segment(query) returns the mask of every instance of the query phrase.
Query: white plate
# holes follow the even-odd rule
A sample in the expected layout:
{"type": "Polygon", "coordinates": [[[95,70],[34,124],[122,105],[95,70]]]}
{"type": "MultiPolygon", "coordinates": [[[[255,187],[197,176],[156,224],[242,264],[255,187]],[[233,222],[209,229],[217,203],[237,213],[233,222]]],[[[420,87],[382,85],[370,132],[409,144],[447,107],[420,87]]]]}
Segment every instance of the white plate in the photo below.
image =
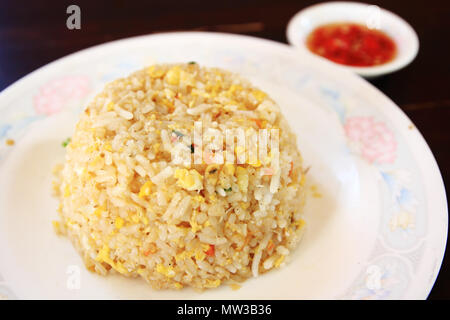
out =
{"type": "Polygon", "coordinates": [[[374,5],[370,5],[362,3],[338,1],[321,3],[305,8],[299,12],[289,21],[286,33],[289,43],[307,54],[314,54],[306,47],[306,40],[311,31],[317,27],[324,24],[340,22],[352,22],[366,25],[370,28],[374,28],[383,31],[393,39],[397,46],[397,54],[393,60],[381,65],[366,67],[358,67],[335,64],[356,73],[366,78],[372,78],[394,72],[406,66],[412,62],[418,53],[419,47],[419,42],[418,37],[414,30],[404,19],[393,13],[374,5]]]}
{"type": "Polygon", "coordinates": [[[241,36],[207,33],[172,33],[139,37],[101,45],[69,56],[43,67],[17,82],[0,94],[1,123],[0,132],[0,294],[7,297],[75,299],[79,298],[214,299],[335,299],[343,298],[370,299],[426,298],[434,282],[441,264],[447,236],[447,205],[443,183],[433,156],[421,135],[399,108],[381,93],[359,77],[309,55],[302,55],[285,45],[265,40],[241,36]],[[309,187],[316,185],[318,192],[311,192],[306,209],[307,230],[304,239],[285,267],[244,283],[241,289],[234,291],[226,286],[200,293],[187,289],[176,291],[155,291],[138,279],[133,280],[118,276],[101,277],[85,270],[81,260],[67,239],[56,236],[53,231],[51,221],[56,218],[57,201],[51,197],[51,167],[62,160],[65,152],[60,143],[70,136],[78,114],[89,99],[109,81],[155,62],[196,61],[203,65],[220,67],[239,72],[253,81],[277,100],[298,135],[298,143],[309,169],[309,187]],[[15,146],[6,146],[6,138],[15,140],[15,146]]]}

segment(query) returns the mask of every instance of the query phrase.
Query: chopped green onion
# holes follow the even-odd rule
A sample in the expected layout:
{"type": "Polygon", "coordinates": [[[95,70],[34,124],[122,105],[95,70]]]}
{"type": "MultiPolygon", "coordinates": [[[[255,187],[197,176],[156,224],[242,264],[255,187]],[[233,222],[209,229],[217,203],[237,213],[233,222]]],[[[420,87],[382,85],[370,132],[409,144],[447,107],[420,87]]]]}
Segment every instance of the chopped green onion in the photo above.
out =
{"type": "Polygon", "coordinates": [[[180,132],[175,130],[172,130],[172,134],[173,132],[177,137],[181,137],[185,135],[180,132]]]}
{"type": "Polygon", "coordinates": [[[224,189],[225,192],[231,192],[232,191],[232,187],[227,188],[229,189],[224,189]]]}
{"type": "Polygon", "coordinates": [[[69,137],[64,141],[62,142],[62,146],[64,147],[68,147],[66,146],[71,142],[71,138],[69,137]]]}
{"type": "Polygon", "coordinates": [[[195,61],[191,61],[187,63],[190,65],[196,64],[196,62],[195,61]]]}

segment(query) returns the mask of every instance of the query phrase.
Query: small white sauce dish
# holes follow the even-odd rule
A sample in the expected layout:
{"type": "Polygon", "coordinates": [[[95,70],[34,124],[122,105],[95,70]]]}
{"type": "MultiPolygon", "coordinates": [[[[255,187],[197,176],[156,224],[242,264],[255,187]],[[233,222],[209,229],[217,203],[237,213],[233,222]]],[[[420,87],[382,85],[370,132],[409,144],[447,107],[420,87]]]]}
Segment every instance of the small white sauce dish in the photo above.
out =
{"type": "MultiPolygon", "coordinates": [[[[287,28],[287,38],[289,43],[300,50],[305,51],[309,54],[314,54],[307,48],[306,41],[309,34],[317,27],[325,24],[334,23],[342,23],[349,22],[361,24],[373,29],[374,28],[383,32],[393,39],[397,47],[397,52],[395,57],[387,63],[375,66],[365,67],[355,67],[334,63],[366,78],[372,78],[391,73],[400,69],[406,66],[413,61],[417,54],[419,49],[419,42],[417,34],[407,22],[397,15],[381,8],[377,6],[354,2],[325,2],[305,8],[296,14],[289,22],[287,28]]],[[[316,55],[316,56],[331,62],[330,60],[316,55]]]]}

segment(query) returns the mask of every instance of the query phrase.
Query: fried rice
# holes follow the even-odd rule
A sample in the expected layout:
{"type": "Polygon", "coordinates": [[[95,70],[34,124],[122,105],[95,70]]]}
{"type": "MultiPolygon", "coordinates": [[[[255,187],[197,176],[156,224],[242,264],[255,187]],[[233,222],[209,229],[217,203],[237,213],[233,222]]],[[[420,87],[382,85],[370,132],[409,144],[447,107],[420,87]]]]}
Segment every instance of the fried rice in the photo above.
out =
{"type": "MultiPolygon", "coordinates": [[[[302,217],[305,178],[301,156],[296,144],[296,138],[275,102],[264,92],[254,87],[239,75],[215,68],[200,67],[197,63],[154,65],[107,84],[103,91],[96,96],[83,112],[67,147],[65,163],[56,167],[54,188],[60,204],[58,209],[59,219],[53,223],[57,232],[68,237],[83,259],[87,269],[100,274],[117,273],[127,277],[142,277],[154,288],[170,288],[179,289],[188,286],[200,289],[217,287],[222,284],[237,284],[249,278],[283,266],[301,238],[305,223],[302,217]],[[200,122],[203,129],[212,128],[220,132],[242,128],[245,132],[277,129],[279,133],[278,151],[268,146],[267,158],[254,160],[247,156],[244,163],[215,163],[203,153],[200,163],[173,162],[173,148],[185,148],[193,156],[199,146],[190,139],[196,122],[200,122]]],[[[232,151],[236,158],[247,151],[236,147],[232,151]]]]}

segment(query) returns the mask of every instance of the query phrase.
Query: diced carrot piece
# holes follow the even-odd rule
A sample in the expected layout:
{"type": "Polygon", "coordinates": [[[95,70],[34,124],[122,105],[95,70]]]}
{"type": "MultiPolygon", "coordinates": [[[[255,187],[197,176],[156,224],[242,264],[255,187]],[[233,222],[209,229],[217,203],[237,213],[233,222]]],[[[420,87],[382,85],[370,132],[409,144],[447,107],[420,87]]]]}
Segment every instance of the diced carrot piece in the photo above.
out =
{"type": "Polygon", "coordinates": [[[262,123],[260,119],[254,118],[255,119],[250,119],[255,122],[259,129],[262,129],[263,127],[262,123]]]}
{"type": "Polygon", "coordinates": [[[272,240],[270,240],[268,245],[267,248],[268,251],[271,251],[274,247],[275,246],[272,240]]]}
{"type": "Polygon", "coordinates": [[[210,256],[214,256],[215,252],[215,246],[210,244],[208,250],[204,253],[206,253],[206,255],[210,256]]]}
{"type": "Polygon", "coordinates": [[[152,242],[149,246],[149,250],[148,248],[145,252],[144,250],[144,255],[147,256],[151,254],[152,254],[156,253],[157,249],[156,245],[153,243],[152,242]]]}

